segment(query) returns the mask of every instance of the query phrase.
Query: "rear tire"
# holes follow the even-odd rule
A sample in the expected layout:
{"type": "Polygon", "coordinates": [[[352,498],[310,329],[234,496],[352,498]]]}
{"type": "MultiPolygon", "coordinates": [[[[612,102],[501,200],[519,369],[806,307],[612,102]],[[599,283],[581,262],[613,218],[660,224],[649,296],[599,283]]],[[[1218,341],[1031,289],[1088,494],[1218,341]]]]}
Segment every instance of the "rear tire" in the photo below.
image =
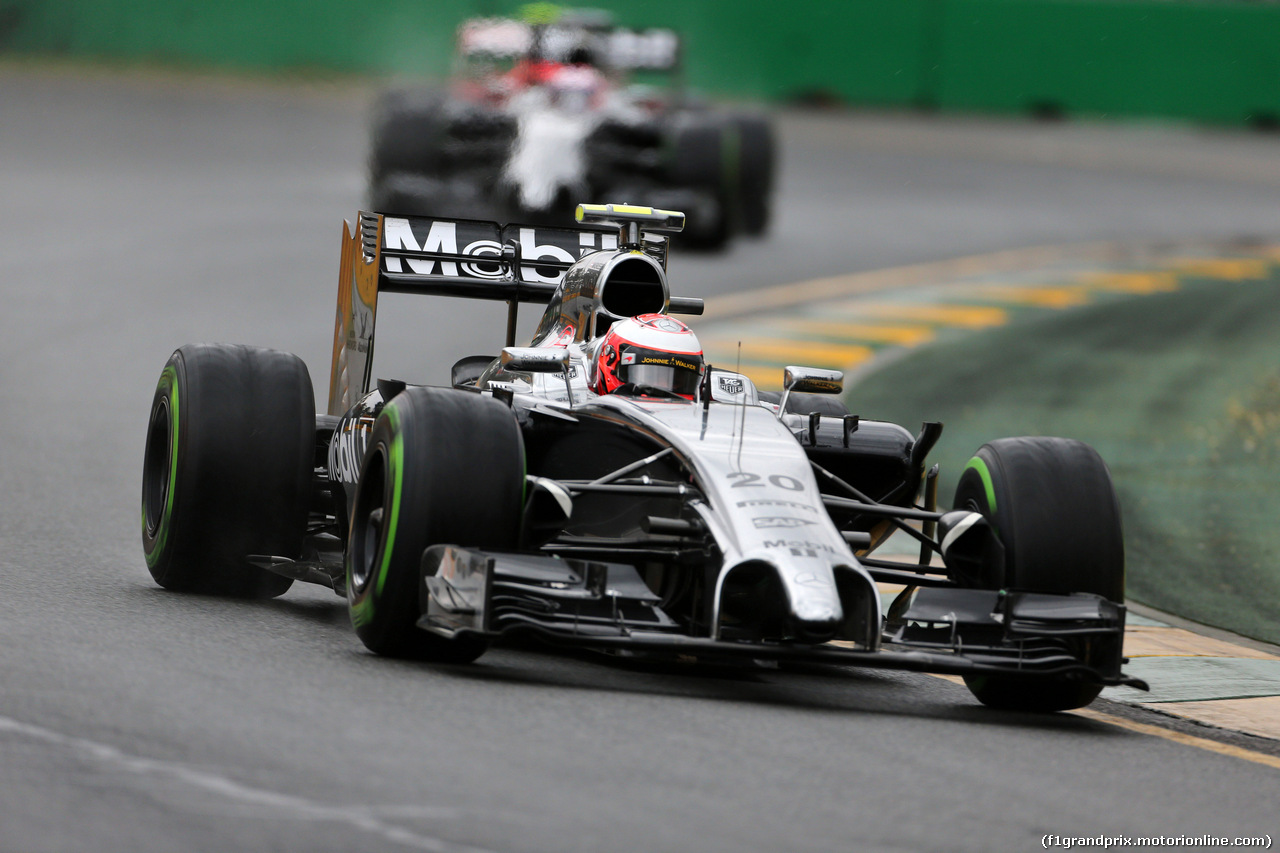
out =
{"type": "MultiPolygon", "coordinates": [[[[1082,442],[1050,436],[998,439],[982,446],[966,466],[956,489],[954,508],[978,511],[988,519],[1004,547],[1004,564],[988,566],[977,586],[1056,594],[1089,592],[1119,603],[1124,600],[1124,553],[1120,511],[1108,469],[1096,450],[1082,442]]],[[[1009,710],[1053,711],[1084,707],[1100,694],[1102,685],[1065,678],[1035,678],[999,675],[965,676],[965,683],[982,704],[1009,710]]]]}
{"type": "Polygon", "coordinates": [[[453,389],[417,387],[403,391],[387,404],[375,424],[363,464],[352,513],[352,528],[346,558],[349,611],[357,634],[369,650],[381,655],[451,663],[471,662],[486,650],[487,640],[473,635],[447,639],[418,628],[420,561],[426,547],[443,544],[507,551],[517,548],[524,487],[524,449],[521,431],[509,408],[490,397],[453,389]]]}
{"type": "Polygon", "coordinates": [[[299,558],[306,530],[315,450],[315,416],[312,384],[305,364],[294,355],[269,349],[199,343],[178,348],[165,366],[153,400],[144,461],[142,504],[142,537],[147,565],[155,581],[167,589],[241,597],[275,597],[288,590],[292,581],[246,562],[247,554],[260,554],[299,558]]]}

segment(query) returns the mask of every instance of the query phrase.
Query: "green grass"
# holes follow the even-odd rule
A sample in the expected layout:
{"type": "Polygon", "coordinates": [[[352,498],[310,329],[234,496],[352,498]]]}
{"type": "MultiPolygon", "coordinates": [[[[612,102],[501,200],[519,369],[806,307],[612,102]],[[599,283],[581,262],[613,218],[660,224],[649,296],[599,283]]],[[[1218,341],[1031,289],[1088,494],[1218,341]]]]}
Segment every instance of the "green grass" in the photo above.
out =
{"type": "Polygon", "coordinates": [[[1124,515],[1129,597],[1185,617],[1272,642],[1280,642],[1280,344],[1280,275],[1269,281],[1240,283],[1190,281],[1179,291],[1020,319],[1002,328],[923,348],[867,377],[846,395],[854,413],[913,426],[924,420],[943,420],[947,429],[930,458],[942,464],[940,502],[948,505],[958,474],[973,451],[986,440],[1008,435],[1063,435],[1094,444],[1110,465],[1124,515]]]}

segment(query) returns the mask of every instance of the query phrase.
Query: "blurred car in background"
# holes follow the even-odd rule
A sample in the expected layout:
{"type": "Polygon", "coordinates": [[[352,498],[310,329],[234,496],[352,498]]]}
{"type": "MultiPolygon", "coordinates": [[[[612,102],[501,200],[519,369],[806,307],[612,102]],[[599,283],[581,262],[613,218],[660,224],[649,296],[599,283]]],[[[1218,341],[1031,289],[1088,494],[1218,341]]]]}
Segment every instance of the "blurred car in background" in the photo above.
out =
{"type": "Polygon", "coordinates": [[[465,21],[458,28],[455,73],[449,85],[440,89],[395,89],[384,94],[374,109],[368,197],[373,209],[413,215],[428,212],[475,219],[513,219],[536,224],[565,221],[582,197],[610,197],[634,204],[685,210],[692,224],[685,244],[706,249],[721,248],[734,234],[763,235],[769,224],[776,147],[769,118],[758,112],[718,108],[688,97],[680,83],[681,45],[673,30],[615,27],[606,12],[558,11],[541,4],[528,19],[478,18],[465,21]]]}

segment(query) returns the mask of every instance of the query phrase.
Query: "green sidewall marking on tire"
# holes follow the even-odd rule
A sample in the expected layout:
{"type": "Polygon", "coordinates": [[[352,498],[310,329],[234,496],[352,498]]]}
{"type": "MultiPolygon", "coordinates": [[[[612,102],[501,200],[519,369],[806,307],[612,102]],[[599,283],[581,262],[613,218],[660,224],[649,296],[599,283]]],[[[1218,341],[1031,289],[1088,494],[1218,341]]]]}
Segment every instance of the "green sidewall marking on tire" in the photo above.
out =
{"type": "Polygon", "coordinates": [[[375,584],[375,595],[380,596],[384,587],[393,551],[397,529],[403,481],[403,436],[399,429],[399,414],[394,405],[388,405],[383,409],[391,424],[394,436],[389,451],[390,465],[394,473],[392,498],[390,510],[390,524],[386,534],[383,557],[375,584]]]}
{"type": "Polygon", "coordinates": [[[988,506],[990,512],[993,516],[996,511],[996,500],[992,477],[986,463],[979,457],[975,456],[969,460],[964,470],[972,469],[976,471],[983,483],[988,506]]]}
{"type": "Polygon", "coordinates": [[[388,450],[388,465],[391,470],[386,473],[392,477],[393,489],[390,508],[390,524],[386,531],[383,558],[379,566],[377,577],[369,582],[360,597],[351,601],[349,610],[354,626],[359,628],[372,622],[376,606],[375,600],[383,590],[390,563],[397,527],[403,479],[403,438],[399,431],[399,412],[393,404],[383,408],[383,414],[388,418],[395,434],[388,450]]]}
{"type": "MultiPolygon", "coordinates": [[[[170,446],[171,450],[169,480],[166,492],[165,505],[158,524],[153,548],[144,555],[148,567],[153,567],[163,553],[165,546],[172,513],[178,468],[179,403],[176,368],[169,364],[162,372],[157,388],[163,388],[168,384],[170,405],[170,446]]],[[[141,518],[144,534],[146,529],[147,506],[143,504],[141,518]]]]}

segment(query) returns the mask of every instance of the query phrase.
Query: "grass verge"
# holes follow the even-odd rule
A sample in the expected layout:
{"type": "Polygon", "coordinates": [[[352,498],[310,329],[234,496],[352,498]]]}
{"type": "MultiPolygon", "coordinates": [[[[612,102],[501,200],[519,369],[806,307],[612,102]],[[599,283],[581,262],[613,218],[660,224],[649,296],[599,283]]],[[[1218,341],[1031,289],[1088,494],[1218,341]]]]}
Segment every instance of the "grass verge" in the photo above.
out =
{"type": "Polygon", "coordinates": [[[1271,279],[1241,283],[1186,279],[1178,291],[1050,314],[920,349],[866,377],[846,395],[855,414],[910,424],[941,419],[947,428],[932,458],[943,465],[940,502],[947,505],[959,472],[973,451],[986,440],[1007,435],[1064,435],[1092,443],[1109,463],[1124,512],[1129,597],[1152,606],[1269,642],[1280,642],[1280,343],[1280,277],[1273,269],[1271,279]]]}

